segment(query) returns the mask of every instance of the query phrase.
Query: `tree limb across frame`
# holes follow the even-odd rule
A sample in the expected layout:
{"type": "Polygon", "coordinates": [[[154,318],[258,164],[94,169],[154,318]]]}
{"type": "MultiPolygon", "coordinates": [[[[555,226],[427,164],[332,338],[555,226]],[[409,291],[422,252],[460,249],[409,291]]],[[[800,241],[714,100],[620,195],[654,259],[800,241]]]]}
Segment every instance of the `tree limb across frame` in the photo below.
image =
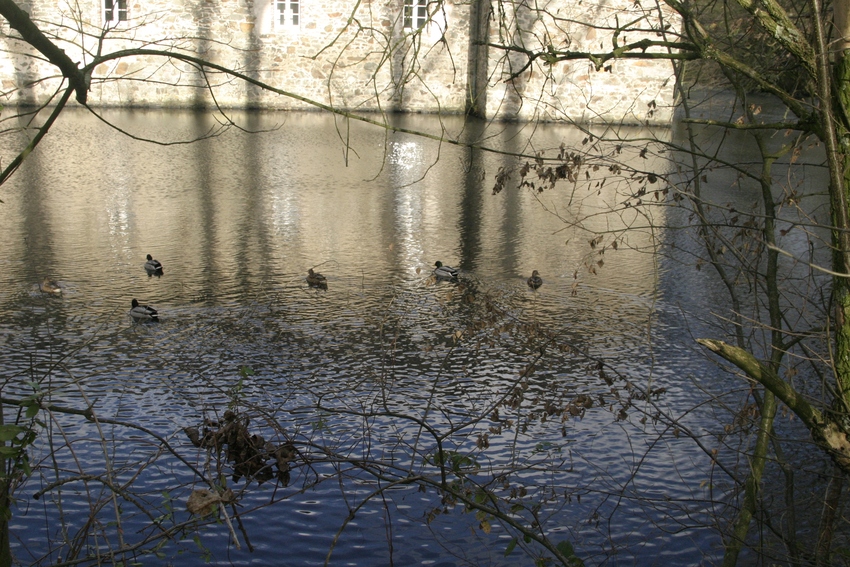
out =
{"type": "Polygon", "coordinates": [[[64,77],[69,80],[75,91],[77,101],[81,104],[86,104],[91,75],[84,75],[83,71],[75,64],[65,52],[44,35],[41,31],[32,21],[27,13],[18,7],[16,3],[10,0],[0,0],[0,15],[7,19],[11,27],[20,33],[23,40],[43,54],[49,61],[60,69],[64,77]]]}

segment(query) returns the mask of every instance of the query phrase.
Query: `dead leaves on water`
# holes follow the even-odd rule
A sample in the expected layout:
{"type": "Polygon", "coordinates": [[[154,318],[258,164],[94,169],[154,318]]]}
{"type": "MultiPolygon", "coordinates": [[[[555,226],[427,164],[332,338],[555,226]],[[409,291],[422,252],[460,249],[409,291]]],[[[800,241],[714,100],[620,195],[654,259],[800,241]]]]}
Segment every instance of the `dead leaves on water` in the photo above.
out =
{"type": "Polygon", "coordinates": [[[275,444],[265,440],[261,434],[249,430],[249,417],[227,409],[221,421],[206,420],[201,427],[186,427],[184,431],[192,444],[196,447],[206,449],[220,460],[226,461],[232,469],[233,482],[237,482],[243,477],[262,483],[276,477],[283,485],[288,484],[291,464],[298,454],[291,443],[275,444]]]}
{"type": "Polygon", "coordinates": [[[216,510],[219,504],[225,504],[233,502],[235,498],[232,490],[227,489],[220,493],[214,492],[209,489],[195,489],[190,495],[187,501],[187,510],[192,514],[202,517],[213,514],[216,510]]]}

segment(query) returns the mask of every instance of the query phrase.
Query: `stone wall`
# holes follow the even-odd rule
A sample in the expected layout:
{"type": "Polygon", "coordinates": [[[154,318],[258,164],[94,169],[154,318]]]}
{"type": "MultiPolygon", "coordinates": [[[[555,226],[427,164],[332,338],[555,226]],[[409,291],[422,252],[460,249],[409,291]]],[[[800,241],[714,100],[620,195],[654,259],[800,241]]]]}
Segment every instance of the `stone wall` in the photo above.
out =
{"type": "MultiPolygon", "coordinates": [[[[559,18],[550,20],[513,4],[492,5],[481,0],[445,0],[441,5],[431,4],[431,22],[416,32],[403,29],[402,0],[299,0],[297,25],[275,25],[273,0],[156,0],[128,3],[128,20],[104,27],[103,0],[79,0],[73,13],[65,0],[34,0],[31,5],[21,4],[40,28],[58,40],[73,60],[88,66],[97,55],[138,48],[175,52],[201,58],[237,71],[282,91],[275,94],[220,73],[162,56],[134,55],[107,60],[94,66],[89,103],[97,106],[208,106],[295,109],[315,108],[309,101],[354,111],[402,111],[463,113],[470,107],[482,116],[507,119],[670,123],[672,112],[673,82],[669,63],[619,59],[605,70],[596,71],[586,60],[545,65],[538,60],[512,78],[528,59],[480,43],[501,44],[508,36],[533,50],[556,38],[559,48],[609,50],[612,40],[577,22],[591,20],[604,25],[632,18],[639,4],[615,0],[586,4],[572,0],[556,0],[542,7],[559,18]]],[[[43,103],[53,96],[61,83],[55,68],[26,54],[32,52],[5,23],[0,30],[0,72],[4,104],[43,103]]]]}

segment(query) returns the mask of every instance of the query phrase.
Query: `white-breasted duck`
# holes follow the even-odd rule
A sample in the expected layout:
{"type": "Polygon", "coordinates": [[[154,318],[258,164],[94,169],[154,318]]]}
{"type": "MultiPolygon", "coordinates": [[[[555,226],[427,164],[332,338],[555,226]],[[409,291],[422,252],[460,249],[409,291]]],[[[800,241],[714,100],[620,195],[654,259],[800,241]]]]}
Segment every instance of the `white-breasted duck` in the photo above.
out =
{"type": "Polygon", "coordinates": [[[435,268],[433,273],[438,280],[453,281],[457,281],[459,274],[459,270],[455,268],[449,266],[445,266],[438,260],[435,264],[435,268]]]}
{"type": "Polygon", "coordinates": [[[157,310],[152,307],[146,305],[142,305],[134,298],[131,303],[131,310],[128,312],[131,318],[136,321],[159,321],[157,310]]]}
{"type": "Polygon", "coordinates": [[[157,260],[153,259],[152,255],[147,253],[147,260],[144,267],[148,275],[163,275],[163,268],[161,263],[157,260]]]}

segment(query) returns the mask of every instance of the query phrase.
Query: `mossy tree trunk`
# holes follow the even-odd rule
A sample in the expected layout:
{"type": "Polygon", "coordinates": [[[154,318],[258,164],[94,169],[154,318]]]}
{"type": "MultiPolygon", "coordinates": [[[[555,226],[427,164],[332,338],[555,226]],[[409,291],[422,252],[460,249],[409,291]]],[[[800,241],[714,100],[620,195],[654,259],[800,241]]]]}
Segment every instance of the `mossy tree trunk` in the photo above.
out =
{"type": "MultiPolygon", "coordinates": [[[[10,460],[7,459],[2,462],[3,470],[2,478],[0,476],[0,567],[11,567],[12,561],[10,546],[9,519],[11,514],[10,506],[9,481],[11,477],[11,470],[13,466],[10,460]]],[[[3,404],[0,402],[0,426],[4,425],[3,410],[3,404]]],[[[5,442],[0,441],[0,446],[5,446],[5,442]]]]}
{"type": "Polygon", "coordinates": [[[831,54],[825,53],[822,72],[824,82],[832,80],[832,107],[825,105],[825,134],[831,134],[830,140],[826,138],[830,173],[830,192],[833,229],[833,284],[835,303],[834,317],[835,339],[834,357],[835,395],[829,418],[844,435],[842,447],[833,449],[837,461],[844,461],[844,471],[850,471],[850,440],[845,436],[850,430],[850,0],[837,0],[833,6],[835,34],[838,39],[835,43],[835,52],[830,55],[833,61],[831,69],[827,57],[831,54]]]}
{"type": "Polygon", "coordinates": [[[833,242],[835,249],[833,256],[835,311],[834,315],[835,337],[835,361],[836,399],[833,405],[834,417],[843,423],[845,430],[850,431],[848,415],[850,411],[850,280],[842,274],[850,274],[850,214],[847,207],[850,202],[850,0],[836,0],[834,7],[834,23],[837,37],[832,76],[835,84],[835,109],[833,122],[835,126],[835,150],[831,152],[829,165],[832,175],[830,188],[833,229],[833,242]]]}
{"type": "MultiPolygon", "coordinates": [[[[816,407],[777,375],[778,366],[770,353],[766,362],[758,361],[751,353],[716,340],[699,340],[701,344],[735,364],[777,397],[801,418],[817,443],[830,454],[843,472],[850,475],[850,416],[850,274],[850,141],[850,30],[848,11],[850,0],[839,0],[833,5],[835,26],[844,39],[830,43],[830,30],[816,17],[811,41],[806,40],[802,34],[787,32],[793,25],[779,4],[772,0],[765,0],[757,5],[746,0],[738,0],[739,4],[753,14],[766,29],[776,30],[776,38],[787,50],[803,63],[802,68],[813,85],[818,105],[814,113],[794,109],[798,116],[808,116],[808,128],[825,144],[829,173],[834,252],[833,259],[835,308],[833,322],[835,392],[832,408],[816,407]]],[[[775,265],[776,249],[769,230],[765,226],[764,237],[769,249],[768,266],[775,265]]],[[[776,326],[771,308],[771,323],[773,327],[772,349],[774,356],[784,341],[775,334],[783,325],[776,326]]],[[[812,0],[812,11],[818,15],[826,12],[818,0],[812,0]]],[[[738,66],[737,71],[742,71],[742,67],[733,60],[723,60],[720,64],[738,66]]],[[[775,291],[768,280],[768,303],[775,291]]],[[[782,100],[792,106],[799,102],[785,96],[782,100]]],[[[762,203],[769,207],[770,197],[765,197],[762,203]]],[[[772,217],[766,209],[767,220],[772,217]]]]}
{"type": "MultiPolygon", "coordinates": [[[[765,221],[761,237],[767,246],[767,260],[764,280],[770,323],[770,345],[762,357],[757,357],[742,344],[735,346],[717,340],[701,339],[700,343],[740,368],[748,376],[763,386],[762,397],[756,396],[760,411],[758,434],[750,459],[749,473],[744,485],[742,504],[727,540],[723,565],[731,567],[736,564],[756,512],[778,401],[783,402],[800,417],[814,439],[832,458],[842,473],[850,475],[850,333],[850,239],[850,191],[850,35],[849,0],[838,0],[833,6],[836,31],[844,40],[831,42],[830,30],[817,21],[809,37],[797,31],[779,4],[772,0],[755,3],[748,0],[738,0],[738,4],[753,15],[765,29],[774,31],[774,37],[802,63],[801,70],[811,82],[818,105],[814,113],[797,113],[825,145],[829,167],[833,253],[833,286],[835,303],[832,339],[834,343],[834,400],[823,400],[820,407],[816,406],[780,376],[781,361],[787,349],[777,276],[778,247],[775,238],[773,200],[769,175],[762,176],[762,199],[765,221]]],[[[823,14],[825,10],[818,0],[811,0],[812,13],[823,14]]],[[[767,161],[763,173],[770,173],[767,161]]]]}

